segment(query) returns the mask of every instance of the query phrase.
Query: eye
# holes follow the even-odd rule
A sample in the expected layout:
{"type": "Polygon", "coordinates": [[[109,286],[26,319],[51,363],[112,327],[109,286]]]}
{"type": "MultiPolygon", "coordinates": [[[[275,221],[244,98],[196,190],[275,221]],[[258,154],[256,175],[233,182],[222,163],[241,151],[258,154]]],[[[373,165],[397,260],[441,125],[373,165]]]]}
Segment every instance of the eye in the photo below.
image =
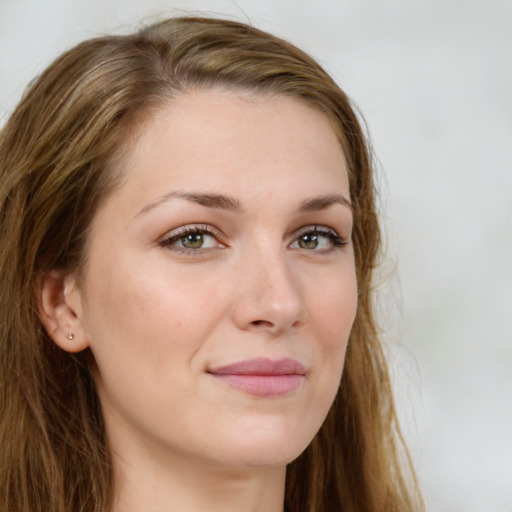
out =
{"type": "Polygon", "coordinates": [[[177,245],[189,249],[199,249],[213,247],[217,244],[213,236],[207,233],[195,232],[182,237],[177,238],[174,242],[177,245]]]}
{"type": "Polygon", "coordinates": [[[297,249],[308,250],[322,252],[326,252],[336,247],[341,247],[347,244],[348,240],[341,237],[333,230],[329,228],[321,226],[309,226],[302,229],[299,233],[295,241],[290,244],[290,248],[297,249]]]}
{"type": "Polygon", "coordinates": [[[181,252],[198,252],[207,249],[221,248],[225,246],[219,242],[217,230],[210,226],[187,226],[178,229],[165,236],[166,237],[158,244],[181,252]]]}

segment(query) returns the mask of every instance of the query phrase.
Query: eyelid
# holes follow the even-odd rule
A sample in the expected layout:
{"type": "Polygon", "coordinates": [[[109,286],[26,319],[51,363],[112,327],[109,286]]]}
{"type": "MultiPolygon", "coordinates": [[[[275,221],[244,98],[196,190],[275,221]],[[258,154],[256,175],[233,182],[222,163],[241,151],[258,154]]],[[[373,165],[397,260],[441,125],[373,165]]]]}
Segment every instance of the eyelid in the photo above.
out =
{"type": "MultiPolygon", "coordinates": [[[[180,253],[200,255],[198,254],[209,252],[215,249],[227,247],[222,241],[224,234],[217,228],[209,224],[187,224],[179,227],[168,232],[158,240],[158,245],[180,253]],[[217,243],[217,247],[209,247],[193,249],[179,246],[174,243],[189,234],[205,234],[213,237],[217,243]]],[[[343,237],[334,229],[324,225],[313,224],[302,227],[294,232],[293,237],[289,244],[289,247],[296,249],[293,245],[297,243],[300,237],[307,234],[314,234],[328,238],[331,245],[331,250],[345,246],[350,242],[350,237],[343,237]]],[[[312,252],[327,252],[326,249],[315,251],[311,249],[303,249],[312,252]]]]}
{"type": "Polygon", "coordinates": [[[169,247],[178,252],[188,252],[196,254],[206,250],[210,250],[213,248],[205,249],[195,249],[181,248],[178,246],[172,246],[172,242],[189,234],[198,233],[206,234],[210,235],[216,239],[220,247],[224,247],[224,244],[219,240],[223,238],[223,233],[217,228],[208,224],[188,224],[175,229],[168,232],[159,239],[158,244],[163,247],[169,247]]]}
{"type": "Polygon", "coordinates": [[[334,248],[338,247],[342,247],[346,245],[350,242],[350,237],[344,237],[339,234],[336,230],[327,226],[314,224],[302,227],[294,233],[294,236],[290,246],[298,240],[302,236],[306,234],[312,233],[329,238],[334,248]]]}
{"type": "Polygon", "coordinates": [[[314,232],[322,234],[331,234],[339,236],[338,232],[332,228],[323,225],[315,224],[310,224],[312,225],[307,225],[300,228],[294,233],[295,238],[296,237],[306,233],[314,232]]]}

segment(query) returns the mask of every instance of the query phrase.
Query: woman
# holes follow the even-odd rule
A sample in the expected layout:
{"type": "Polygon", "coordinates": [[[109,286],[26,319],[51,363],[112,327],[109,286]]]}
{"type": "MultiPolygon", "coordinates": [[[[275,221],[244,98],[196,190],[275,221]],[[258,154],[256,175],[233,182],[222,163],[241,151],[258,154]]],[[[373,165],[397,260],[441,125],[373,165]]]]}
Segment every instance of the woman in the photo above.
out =
{"type": "Polygon", "coordinates": [[[375,326],[371,287],[380,242],[370,158],[361,128],[346,96],[314,60],[288,43],[241,23],[203,18],[175,18],[153,25],[134,35],[103,37],[82,43],[56,60],[33,84],[2,131],[0,140],[1,270],[1,462],[0,509],[7,511],[281,511],[408,511],[422,508],[412,472],[404,473],[399,462],[401,445],[386,367],[375,326]]]}

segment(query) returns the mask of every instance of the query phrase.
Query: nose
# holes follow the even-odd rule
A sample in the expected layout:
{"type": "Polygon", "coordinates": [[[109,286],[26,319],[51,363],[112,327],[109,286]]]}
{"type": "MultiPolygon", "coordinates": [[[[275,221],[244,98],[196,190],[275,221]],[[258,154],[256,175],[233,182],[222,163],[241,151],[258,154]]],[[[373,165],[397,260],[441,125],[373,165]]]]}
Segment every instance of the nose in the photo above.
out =
{"type": "Polygon", "coordinates": [[[291,267],[291,262],[287,260],[286,254],[276,254],[271,257],[267,250],[265,254],[255,254],[248,260],[246,265],[241,265],[238,277],[236,298],[233,310],[233,319],[238,328],[243,330],[267,332],[272,335],[279,335],[291,329],[297,330],[307,323],[309,316],[302,292],[300,280],[291,267]]]}

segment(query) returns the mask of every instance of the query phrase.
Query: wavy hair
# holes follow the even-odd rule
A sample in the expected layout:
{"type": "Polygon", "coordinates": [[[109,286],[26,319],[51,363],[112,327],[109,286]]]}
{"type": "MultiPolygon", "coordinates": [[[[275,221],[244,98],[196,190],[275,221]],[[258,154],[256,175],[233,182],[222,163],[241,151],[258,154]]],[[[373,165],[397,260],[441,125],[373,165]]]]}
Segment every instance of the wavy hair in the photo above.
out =
{"type": "Polygon", "coordinates": [[[291,96],[317,108],[331,120],[347,159],[354,218],[353,242],[359,293],[357,314],[350,337],[342,381],[333,406],[313,442],[287,469],[285,507],[288,512],[402,512],[422,509],[421,498],[397,422],[387,368],[374,317],[372,277],[378,261],[380,241],[371,158],[368,143],[349,99],[317,62],[290,43],[240,22],[196,17],[180,17],[159,22],[130,35],[105,36],[85,41],[62,55],[33,82],[0,134],[0,509],[6,512],[109,512],[113,494],[112,469],[101,409],[89,368],[90,353],[70,354],[56,347],[40,324],[36,304],[37,282],[44,273],[57,268],[79,273],[86,256],[88,229],[99,205],[119,186],[123,178],[119,163],[144,120],[179,93],[218,88],[291,96]]]}

